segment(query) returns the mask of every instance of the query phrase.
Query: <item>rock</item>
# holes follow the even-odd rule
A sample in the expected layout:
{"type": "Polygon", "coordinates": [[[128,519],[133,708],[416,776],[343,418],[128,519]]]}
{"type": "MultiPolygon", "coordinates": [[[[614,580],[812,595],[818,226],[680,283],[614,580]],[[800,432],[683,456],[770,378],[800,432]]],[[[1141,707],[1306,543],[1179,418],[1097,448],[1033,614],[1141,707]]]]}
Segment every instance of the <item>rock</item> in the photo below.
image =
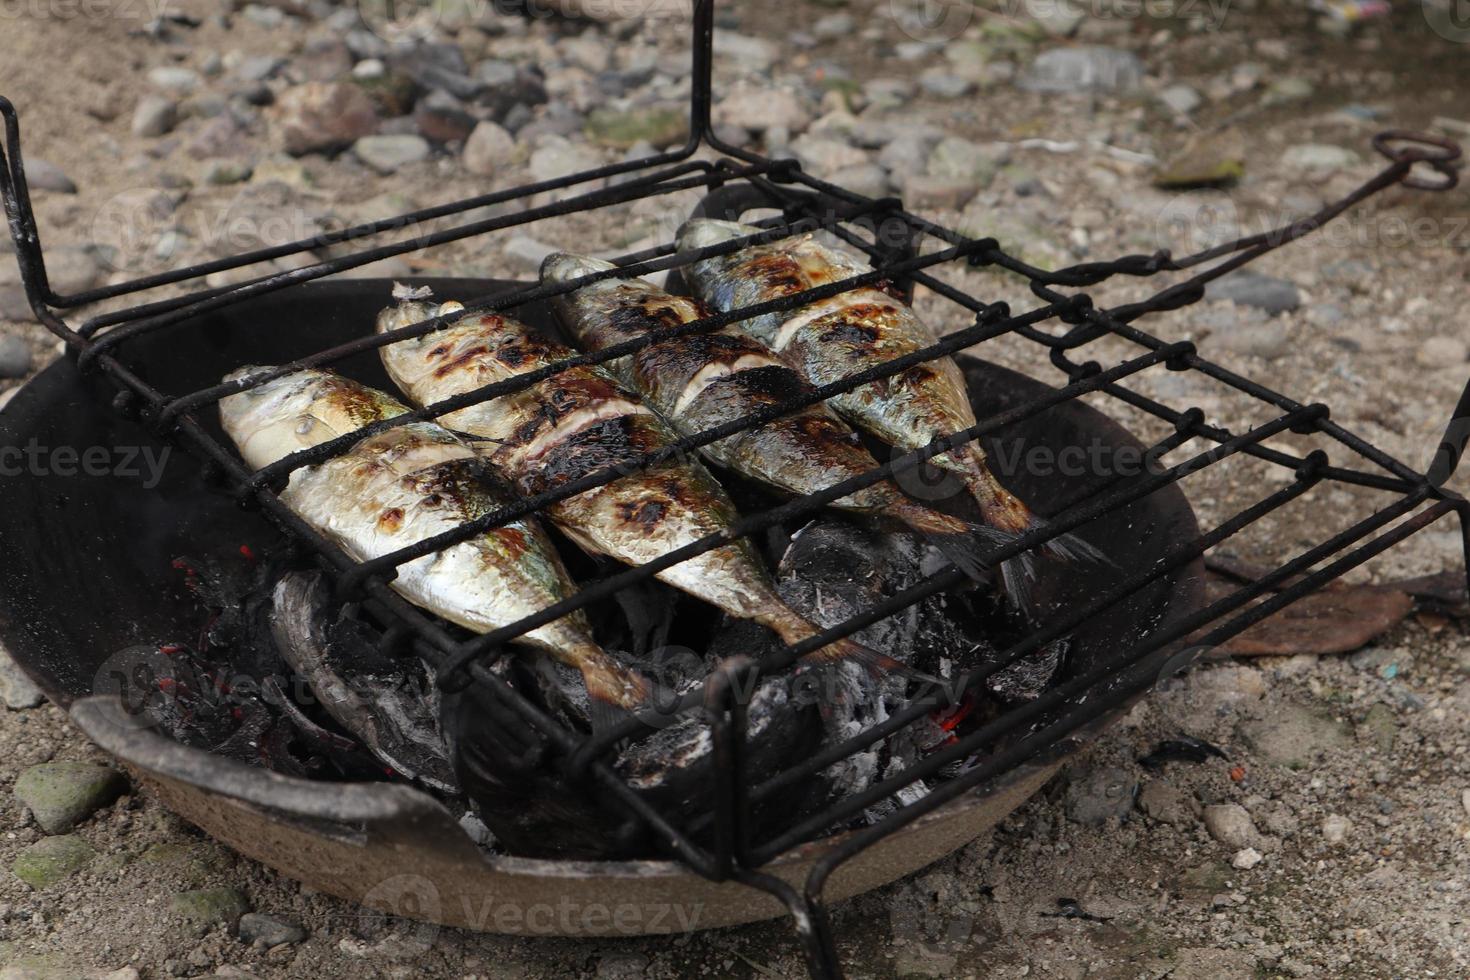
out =
{"type": "Polygon", "coordinates": [[[1190,826],[1198,817],[1198,806],[1193,796],[1165,781],[1154,779],[1144,784],[1138,795],[1137,803],[1139,810],[1152,819],[1175,826],[1190,826]]]}
{"type": "Polygon", "coordinates": [[[529,163],[530,178],[537,182],[546,181],[602,166],[602,156],[591,148],[580,144],[574,144],[563,137],[543,137],[543,141],[532,154],[529,163]]]}
{"type": "Polygon", "coordinates": [[[57,166],[44,159],[26,156],[24,166],[27,186],[31,191],[42,190],[66,194],[74,194],[78,191],[76,184],[57,166]]]}
{"type": "Polygon", "coordinates": [[[1351,150],[1328,144],[1301,144],[1290,148],[1283,155],[1281,159],[1282,166],[1287,169],[1310,174],[1319,174],[1332,173],[1351,168],[1361,162],[1361,158],[1351,150]]]}
{"type": "Polygon", "coordinates": [[[379,173],[385,175],[393,173],[405,166],[422,161],[428,157],[430,150],[429,143],[420,136],[409,134],[396,135],[375,135],[362,137],[353,144],[353,153],[361,160],[379,173]]]}
{"type": "Polygon", "coordinates": [[[725,29],[715,29],[714,34],[714,52],[716,57],[730,60],[739,65],[742,70],[750,74],[762,74],[768,71],[780,55],[779,47],[773,42],[765,39],[739,34],[725,29]]]}
{"type": "Polygon", "coordinates": [[[205,183],[217,186],[225,186],[242,182],[250,178],[252,171],[249,165],[244,163],[222,160],[211,161],[203,175],[205,183]]]}
{"type": "Polygon", "coordinates": [[[561,249],[546,244],[524,235],[520,235],[509,240],[503,248],[507,263],[517,271],[532,273],[539,272],[540,266],[546,256],[561,249]]]}
{"type": "Polygon", "coordinates": [[[1202,104],[1202,96],[1193,87],[1183,84],[1175,84],[1166,88],[1159,93],[1158,100],[1173,112],[1183,115],[1187,115],[1202,104]]]}
{"type": "Polygon", "coordinates": [[[1265,360],[1276,360],[1287,353],[1291,345],[1291,334],[1284,322],[1278,319],[1257,322],[1241,321],[1211,334],[1210,345],[1250,356],[1260,357],[1265,360]]]}
{"type": "Polygon", "coordinates": [[[1325,752],[1350,746],[1351,740],[1339,723],[1312,710],[1292,705],[1282,705],[1268,717],[1242,725],[1239,730],[1240,739],[1256,754],[1269,763],[1297,770],[1308,768],[1325,752]]]}
{"type": "Polygon", "coordinates": [[[951,136],[939,141],[930,152],[926,164],[927,173],[932,176],[967,180],[981,188],[988,187],[1001,167],[1010,161],[1009,147],[978,144],[961,137],[951,136]]]}
{"type": "Polygon", "coordinates": [[[873,78],[863,83],[863,95],[870,107],[881,109],[891,109],[900,107],[911,101],[917,91],[916,86],[909,78],[873,78]]]}
{"type": "Polygon", "coordinates": [[[893,174],[915,175],[927,172],[928,160],[934,141],[918,135],[910,135],[897,138],[885,145],[878,153],[877,162],[893,174]]]}
{"type": "Polygon", "coordinates": [[[1028,91],[1058,93],[1127,93],[1141,86],[1144,74],[1143,64],[1134,54],[1117,49],[1099,46],[1054,48],[1041,53],[1019,80],[1018,86],[1028,91]]]}
{"type": "Polygon", "coordinates": [[[837,170],[830,175],[833,183],[863,195],[874,198],[880,198],[889,194],[892,189],[886,170],[876,164],[866,163],[837,170]]]}
{"type": "Polygon", "coordinates": [[[1275,80],[1271,83],[1263,103],[1268,105],[1300,100],[1312,97],[1315,92],[1315,88],[1311,82],[1306,79],[1298,77],[1288,77],[1275,80]]]}
{"type": "Polygon", "coordinates": [[[307,938],[308,932],[299,924],[290,920],[271,915],[253,912],[244,914],[239,918],[238,927],[239,938],[244,943],[263,946],[269,948],[302,942],[307,938]]]}
{"type": "Polygon", "coordinates": [[[225,113],[208,120],[188,141],[185,147],[187,153],[196,160],[217,159],[221,158],[241,166],[247,165],[242,159],[251,155],[251,145],[246,129],[231,114],[225,113]]]}
{"type": "Polygon", "coordinates": [[[1222,187],[1238,181],[1245,173],[1245,157],[1246,141],[1242,132],[1236,128],[1230,127],[1223,130],[1201,134],[1190,140],[1183,148],[1160,164],[1152,180],[1156,186],[1168,189],[1222,187]]]}
{"type": "Polygon", "coordinates": [[[390,49],[389,63],[391,67],[404,74],[424,90],[443,89],[462,99],[473,99],[484,87],[484,81],[471,74],[460,45],[452,43],[424,43],[407,47],[390,49]]]}
{"type": "Polygon", "coordinates": [[[419,134],[430,141],[441,143],[466,140],[479,121],[467,109],[464,103],[453,95],[443,90],[435,90],[417,102],[414,109],[413,117],[419,134]]]}
{"type": "Polygon", "coordinates": [[[82,869],[96,857],[96,851],[85,841],[74,835],[59,835],[40,839],[22,850],[11,865],[13,873],[33,888],[39,890],[47,889],[82,869]]]}
{"type": "Polygon", "coordinates": [[[182,95],[192,94],[199,86],[202,80],[197,72],[189,68],[174,66],[159,66],[150,70],[147,75],[148,82],[158,89],[182,95]]]}
{"type": "Polygon", "coordinates": [[[667,107],[645,107],[621,111],[608,108],[594,109],[586,120],[585,133],[593,143],[624,150],[640,142],[647,142],[660,149],[681,144],[685,141],[688,125],[685,112],[667,107]]]}
{"type": "Polygon", "coordinates": [[[475,101],[486,108],[492,118],[514,131],[515,127],[506,124],[508,117],[514,112],[528,113],[530,108],[545,103],[548,97],[544,83],[538,76],[509,62],[491,59],[476,65],[475,77],[483,86],[475,101]]]}
{"type": "Polygon", "coordinates": [[[272,117],[278,139],[288,153],[297,156],[312,152],[326,152],[341,149],[372,133],[377,127],[377,110],[373,100],[359,85],[343,82],[308,82],[286,90],[281,94],[272,110],[272,117]]]}
{"type": "Polygon", "coordinates": [[[1260,843],[1261,838],[1248,812],[1239,804],[1220,804],[1205,807],[1203,814],[1204,825],[1213,838],[1236,851],[1260,843]]]}
{"type": "Polygon", "coordinates": [[[1113,818],[1125,819],[1134,808],[1137,782],[1128,772],[1115,768],[1102,768],[1085,773],[1070,783],[1066,795],[1066,811],[1069,819],[1086,826],[1101,826],[1113,818]]]}
{"type": "Polygon", "coordinates": [[[1032,0],[1023,4],[1023,9],[1050,36],[1060,38],[1072,35],[1086,17],[1083,11],[1063,0],[1032,0]]]}
{"type": "Polygon", "coordinates": [[[958,179],[919,175],[906,177],[894,172],[895,181],[900,185],[906,205],[920,209],[932,209],[961,210],[977,193],[977,188],[972,182],[958,179]]]}
{"type": "Polygon", "coordinates": [[[48,835],[65,833],[87,819],[92,813],[109,804],[128,791],[128,781],[119,772],[103,765],[87,762],[56,762],[33,766],[24,771],[16,782],[14,791],[17,798],[29,808],[37,823],[48,835]]]}
{"type": "Polygon", "coordinates": [[[798,133],[804,130],[811,121],[811,116],[798,96],[789,89],[759,86],[748,83],[736,86],[718,101],[714,109],[714,119],[721,124],[737,126],[752,133],[761,134],[773,127],[784,127],[788,132],[798,133]]]}
{"type": "Polygon", "coordinates": [[[926,93],[938,98],[951,99],[962,97],[974,91],[976,86],[973,80],[949,72],[942,68],[937,67],[926,70],[920,74],[918,81],[919,87],[926,93]]]}
{"type": "MultiPolygon", "coordinates": [[[[4,647],[0,645],[0,698],[11,710],[20,710],[39,706],[45,699],[43,693],[21,669],[4,647]]],[[[3,351],[7,341],[19,339],[5,335],[0,341],[0,351],[3,351]]],[[[28,347],[25,353],[29,359],[30,353],[28,347]]],[[[13,374],[7,376],[14,377],[22,376],[13,374]]]]}
{"type": "Polygon", "coordinates": [[[284,59],[274,55],[247,56],[234,68],[231,74],[235,78],[246,83],[257,83],[266,81],[276,76],[281,69],[286,63],[284,59]]]}
{"type": "Polygon", "coordinates": [[[171,131],[177,123],[178,117],[177,104],[172,100],[160,95],[145,95],[139,101],[135,109],[131,124],[131,132],[137,137],[160,137],[171,131]]]}
{"type": "Polygon", "coordinates": [[[1342,844],[1353,828],[1352,820],[1340,815],[1332,814],[1325,817],[1321,825],[1321,831],[1324,841],[1330,845],[1342,844]]]}
{"type": "Polygon", "coordinates": [[[466,141],[462,152],[462,161],[467,171],[478,176],[492,176],[514,163],[517,155],[515,141],[511,134],[496,123],[486,120],[478,123],[466,141]]]}
{"type": "Polygon", "coordinates": [[[1246,270],[1238,270],[1208,284],[1206,288],[1206,298],[1213,300],[1228,300],[1239,305],[1260,309],[1270,315],[1293,311],[1300,306],[1301,298],[1297,287],[1289,281],[1246,270]]]}
{"type": "Polygon", "coordinates": [[[302,48],[294,62],[308,81],[331,81],[350,73],[354,64],[352,55],[346,44],[339,38],[331,36],[312,38],[302,48]]]}
{"type": "MultiPolygon", "coordinates": [[[[29,345],[20,337],[4,333],[0,338],[0,378],[22,378],[29,374],[33,367],[33,357],[29,345]]],[[[15,668],[7,655],[6,660],[18,675],[20,670],[15,668]]]]}
{"type": "Polygon", "coordinates": [[[1232,858],[1232,867],[1243,870],[1251,870],[1263,860],[1263,855],[1253,847],[1247,847],[1238,851],[1232,858]]]}
{"type": "Polygon", "coordinates": [[[361,80],[368,80],[379,79],[385,76],[387,69],[385,64],[382,60],[375,58],[369,58],[358,62],[353,68],[351,73],[354,78],[361,80]]]}
{"type": "Polygon", "coordinates": [[[1436,368],[1449,368],[1457,370],[1470,358],[1470,348],[1465,341],[1453,336],[1439,335],[1427,339],[1418,348],[1415,353],[1416,360],[1425,367],[1436,368]]]}
{"type": "Polygon", "coordinates": [[[994,55],[992,46],[983,42],[964,38],[960,38],[946,44],[943,51],[944,58],[957,76],[977,82],[984,80],[994,55]]]}
{"type": "Polygon", "coordinates": [[[843,168],[862,165],[869,161],[866,153],[842,140],[814,135],[807,133],[791,141],[790,151],[802,164],[804,168],[819,174],[830,174],[843,168]]]}
{"type": "Polygon", "coordinates": [[[170,903],[172,912],[188,924],[203,929],[218,925],[234,928],[241,918],[251,910],[248,901],[237,889],[225,887],[182,892],[173,896],[170,903]]]}

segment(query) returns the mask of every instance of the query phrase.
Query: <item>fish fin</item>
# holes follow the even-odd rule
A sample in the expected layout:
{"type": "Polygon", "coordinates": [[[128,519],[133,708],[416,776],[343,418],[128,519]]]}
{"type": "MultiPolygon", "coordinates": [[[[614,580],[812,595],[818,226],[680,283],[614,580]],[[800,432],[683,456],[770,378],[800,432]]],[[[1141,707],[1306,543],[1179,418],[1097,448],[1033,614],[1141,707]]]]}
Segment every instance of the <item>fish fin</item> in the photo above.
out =
{"type": "MultiPolygon", "coordinates": [[[[1066,533],[1046,542],[1042,547],[1042,552],[1048,557],[1071,563],[1088,562],[1116,567],[1116,563],[1099,549],[1073,533],[1066,533]]],[[[1027,531],[1047,526],[1046,521],[1033,517],[1027,531]]]]}
{"type": "Polygon", "coordinates": [[[427,300],[434,294],[429,286],[413,287],[395,280],[392,287],[392,298],[398,302],[427,300]]]}

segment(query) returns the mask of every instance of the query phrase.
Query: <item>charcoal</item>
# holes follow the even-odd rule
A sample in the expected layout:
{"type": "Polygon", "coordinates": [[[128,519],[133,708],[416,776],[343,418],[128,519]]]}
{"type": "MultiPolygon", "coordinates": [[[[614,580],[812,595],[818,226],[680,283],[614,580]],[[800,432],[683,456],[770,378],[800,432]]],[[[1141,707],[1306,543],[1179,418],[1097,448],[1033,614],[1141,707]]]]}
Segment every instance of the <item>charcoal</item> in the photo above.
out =
{"type": "Polygon", "coordinates": [[[278,651],[292,669],[308,683],[326,713],[359,739],[371,752],[398,773],[446,794],[459,792],[448,747],[439,725],[438,689],[422,661],[412,656],[395,657],[383,653],[373,631],[362,622],[330,614],[330,591],[321,573],[291,573],[281,578],[274,591],[274,608],[270,623],[278,651]]]}

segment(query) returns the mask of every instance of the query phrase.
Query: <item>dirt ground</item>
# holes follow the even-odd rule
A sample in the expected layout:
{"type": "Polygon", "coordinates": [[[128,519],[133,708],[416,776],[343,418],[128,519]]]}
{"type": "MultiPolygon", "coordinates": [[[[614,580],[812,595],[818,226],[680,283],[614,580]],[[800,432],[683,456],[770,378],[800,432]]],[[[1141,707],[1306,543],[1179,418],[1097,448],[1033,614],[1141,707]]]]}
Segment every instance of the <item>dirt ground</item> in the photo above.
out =
{"type": "MultiPolygon", "coordinates": [[[[1225,658],[1164,684],[993,833],[915,875],[835,908],[837,942],[850,977],[1266,978],[1274,977],[1451,978],[1470,976],[1470,640],[1460,622],[1420,611],[1352,655],[1225,658]],[[1136,761],[1163,738],[1205,738],[1230,756],[1149,771],[1136,761]],[[1242,847],[1220,841],[1201,814],[1220,804],[1239,804],[1252,826],[1242,847]]],[[[861,132],[885,125],[963,137],[996,157],[995,166],[960,203],[940,195],[920,209],[942,222],[1056,264],[1210,244],[1229,231],[1262,231],[1344,195],[1378,170],[1370,136],[1392,126],[1470,138],[1461,87],[1470,63],[1470,36],[1446,28],[1433,4],[1399,3],[1388,16],[1339,30],[1297,2],[1101,6],[1049,36],[1026,15],[1072,10],[1059,4],[1014,4],[914,28],[915,2],[755,2],[722,6],[721,27],[775,46],[769,70],[721,61],[719,86],[790,84],[841,145],[804,149],[842,169],[873,162],[861,132]],[[1138,55],[1144,73],[1133,93],[1042,93],[1017,85],[1040,51],[1097,44],[1138,55]],[[1245,175],[1225,190],[1159,189],[1152,174],[1191,145],[1211,164],[1239,157],[1245,175]],[[842,101],[876,78],[922,83],[898,108],[830,119],[842,101]],[[978,84],[957,98],[925,70],[966,77],[961,41],[984,46],[978,84]],[[1186,85],[1199,103],[1177,113],[1162,95],[1186,85]],[[907,61],[904,40],[933,42],[907,61]]],[[[344,154],[283,156],[269,110],[222,129],[202,96],[227,94],[252,57],[278,54],[292,63],[268,81],[272,94],[327,55],[311,44],[335,32],[304,2],[239,8],[185,1],[166,8],[198,19],[152,37],[141,3],[0,5],[0,92],[18,108],[27,156],[53,162],[76,184],[76,193],[34,192],[46,248],[88,247],[91,281],[121,280],[285,235],[513,186],[539,174],[545,146],[615,160],[621,149],[519,136],[491,177],[468,173],[453,143],[385,175],[344,154]],[[197,72],[172,92],[183,118],[163,137],[133,132],[134,107],[165,65],[197,72]],[[167,227],[132,223],[118,252],[113,217],[140,193],[178,196],[167,227]],[[240,183],[219,167],[248,159],[255,173],[240,183]]],[[[653,939],[534,939],[425,928],[364,913],[223,849],[142,793],[105,808],[76,831],[100,856],[60,885],[40,892],[0,870],[0,976],[237,977],[798,977],[800,951],[781,922],[653,939]],[[214,887],[239,889],[251,908],[303,925],[307,938],[269,948],[244,944],[228,927],[192,928],[172,913],[176,893],[214,887]]],[[[1297,287],[1298,306],[1277,316],[1219,301],[1146,318],[1137,325],[1168,341],[1194,340],[1206,355],[1301,402],[1330,404],[1333,419],[1414,467],[1427,466],[1470,369],[1462,312],[1470,273],[1470,189],[1434,194],[1390,189],[1315,236],[1283,248],[1254,266],[1297,287]]],[[[474,239],[388,261],[380,273],[531,275],[524,256],[539,242],[588,241],[611,253],[663,241],[692,202],[687,194],[639,209],[535,224],[531,243],[474,239]]],[[[680,22],[652,19],[633,29],[588,27],[578,63],[546,62],[547,92],[584,115],[608,100],[605,57],[632,76],[652,66],[638,98],[676,106],[688,91],[678,74],[687,46],[680,22]]],[[[1256,563],[1285,560],[1387,503],[1388,494],[1326,485],[1229,544],[1231,556],[1256,563]]],[[[0,788],[42,762],[101,757],[54,706],[0,711],[0,788]]],[[[1275,413],[1199,375],[1155,368],[1136,379],[1136,390],[1237,432],[1275,413]]],[[[1207,528],[1288,479],[1279,467],[1242,459],[1191,475],[1183,488],[1207,528]]],[[[1459,529],[1446,520],[1348,577],[1376,583],[1462,567],[1459,529]]],[[[469,65],[489,56],[535,62],[574,33],[539,19],[523,32],[460,31],[469,65]]],[[[0,866],[45,835],[9,791],[0,793],[0,866]]],[[[942,274],[984,298],[1034,305],[1022,282],[986,269],[942,274]]],[[[1034,344],[1009,339],[984,346],[983,355],[1055,382],[1034,344]]],[[[1285,434],[1270,445],[1362,467],[1345,448],[1323,437],[1285,434]]],[[[60,354],[53,336],[19,318],[0,327],[29,346],[38,370],[60,354]]],[[[966,325],[954,305],[921,289],[918,306],[944,331],[966,325]]],[[[1099,306],[1139,300],[1158,284],[1132,279],[1094,291],[1099,306]]],[[[1162,437],[1161,423],[1095,397],[1147,441],[1162,437]]],[[[1112,339],[1080,352],[1106,365],[1139,349],[1112,339]]]]}

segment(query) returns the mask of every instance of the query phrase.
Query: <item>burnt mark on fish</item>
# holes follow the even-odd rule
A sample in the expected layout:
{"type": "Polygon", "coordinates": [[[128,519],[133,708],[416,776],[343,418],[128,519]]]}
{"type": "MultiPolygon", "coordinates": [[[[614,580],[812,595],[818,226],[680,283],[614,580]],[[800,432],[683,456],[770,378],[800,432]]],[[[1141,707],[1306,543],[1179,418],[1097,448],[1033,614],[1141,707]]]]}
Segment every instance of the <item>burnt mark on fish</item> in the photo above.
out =
{"type": "Polygon", "coordinates": [[[388,534],[396,534],[402,527],[404,516],[404,510],[398,506],[383,511],[377,518],[377,525],[380,532],[388,534]]]}
{"type": "MultiPolygon", "coordinates": [[[[477,344],[436,366],[433,374],[436,379],[441,379],[482,356],[490,353],[490,348],[483,344],[477,344]]],[[[448,355],[449,351],[445,350],[440,356],[442,358],[448,355]]],[[[439,351],[444,345],[439,348],[435,348],[435,352],[439,351]]]]}
{"type": "Polygon", "coordinates": [[[702,369],[713,364],[733,365],[746,356],[770,358],[771,354],[767,348],[744,335],[713,333],[680,338],[651,345],[636,355],[637,370],[640,377],[657,381],[661,385],[677,388],[684,386],[702,369]]]}
{"type": "Polygon", "coordinates": [[[778,251],[764,251],[748,258],[735,270],[735,275],[759,282],[769,295],[783,295],[801,291],[806,288],[806,278],[799,262],[791,256],[778,251]]]}
{"type": "Polygon", "coordinates": [[[891,312],[890,308],[877,304],[859,303],[843,307],[836,317],[820,324],[820,339],[825,342],[834,342],[862,348],[871,348],[879,339],[881,331],[876,322],[891,312]]]}
{"type": "Polygon", "coordinates": [[[593,424],[570,434],[565,440],[548,448],[533,460],[528,460],[519,482],[526,492],[534,494],[558,487],[563,484],[609,467],[630,466],[639,457],[663,447],[663,440],[644,415],[626,415],[593,424]]]}
{"type": "Polygon", "coordinates": [[[668,502],[655,499],[645,499],[637,502],[625,502],[619,504],[619,515],[622,520],[645,529],[650,529],[657,525],[668,511],[668,502]]]}

